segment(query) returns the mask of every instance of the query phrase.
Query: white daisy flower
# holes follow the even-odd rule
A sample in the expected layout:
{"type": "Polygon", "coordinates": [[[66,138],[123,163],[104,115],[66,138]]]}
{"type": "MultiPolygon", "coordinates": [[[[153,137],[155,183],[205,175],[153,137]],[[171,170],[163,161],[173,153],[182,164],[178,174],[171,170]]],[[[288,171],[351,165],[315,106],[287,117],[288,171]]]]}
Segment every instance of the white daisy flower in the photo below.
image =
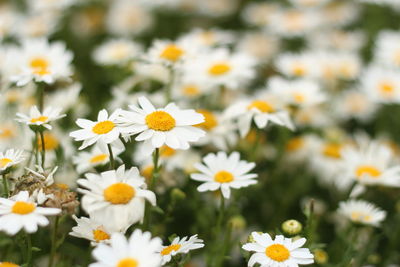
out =
{"type": "Polygon", "coordinates": [[[54,208],[49,208],[37,207],[37,204],[31,200],[27,191],[21,191],[10,199],[0,198],[0,230],[5,232],[10,235],[14,235],[22,229],[29,233],[33,233],[37,231],[38,226],[44,226],[48,225],[49,221],[45,216],[60,214],[61,210],[54,208]]]}
{"type": "Polygon", "coordinates": [[[40,82],[44,82],[48,84],[52,84],[58,79],[62,79],[69,78],[72,74],[71,67],[70,67],[73,56],[70,52],[66,50],[65,43],[57,42],[51,44],[50,45],[46,39],[30,39],[22,41],[22,47],[11,50],[7,58],[7,62],[10,66],[7,74],[12,82],[16,82],[17,86],[21,86],[25,85],[31,81],[40,82]]]}
{"type": "Polygon", "coordinates": [[[372,142],[368,144],[362,144],[358,147],[349,147],[343,150],[341,154],[343,161],[342,163],[344,168],[343,173],[339,174],[342,177],[339,179],[346,179],[358,182],[363,185],[380,185],[394,187],[400,187],[400,166],[395,163],[393,152],[387,145],[380,144],[376,142],[372,142]]]}
{"type": "MultiPolygon", "coordinates": [[[[108,148],[106,144],[102,142],[98,142],[89,153],[85,151],[78,153],[78,155],[73,157],[73,162],[76,166],[77,173],[83,173],[93,168],[94,167],[107,164],[110,160],[108,148]]],[[[110,144],[112,149],[114,160],[119,160],[118,155],[125,150],[123,144],[119,139],[110,144]]]]}
{"type": "Polygon", "coordinates": [[[96,267],[135,266],[157,267],[161,266],[161,256],[158,250],[162,245],[161,239],[157,237],[151,238],[150,232],[143,232],[137,228],[128,239],[123,235],[119,233],[114,233],[111,237],[110,246],[103,244],[101,244],[94,249],[92,254],[97,262],[89,265],[89,267],[96,267]]]}
{"type": "Polygon", "coordinates": [[[113,229],[108,228],[101,223],[87,217],[83,217],[79,218],[74,215],[72,217],[76,222],[78,226],[72,227],[72,232],[69,233],[69,235],[80,238],[86,239],[90,241],[92,246],[95,246],[101,243],[109,243],[113,232],[113,229]]]}
{"type": "Polygon", "coordinates": [[[191,31],[183,35],[179,40],[181,41],[185,41],[193,45],[203,47],[211,47],[227,45],[234,43],[235,39],[234,34],[229,31],[217,29],[204,29],[196,28],[191,31]]]}
{"type": "Polygon", "coordinates": [[[228,49],[223,48],[219,48],[208,51],[208,50],[199,55],[194,60],[189,60],[183,67],[184,75],[190,80],[197,80],[201,83],[207,84],[211,87],[222,86],[234,90],[246,84],[255,77],[255,66],[256,62],[254,58],[247,54],[241,53],[230,53],[228,49]]]}
{"type": "Polygon", "coordinates": [[[109,144],[113,142],[119,138],[120,132],[118,125],[116,124],[116,120],[120,112],[119,108],[109,116],[107,111],[104,109],[99,112],[98,116],[97,121],[92,121],[85,119],[77,119],[75,123],[83,129],[78,130],[70,133],[70,136],[74,138],[76,142],[77,141],[83,141],[82,145],[78,148],[81,150],[99,141],[109,144]]]}
{"type": "Polygon", "coordinates": [[[251,173],[247,173],[255,167],[255,163],[242,160],[240,160],[240,155],[237,151],[232,153],[228,156],[225,152],[219,152],[216,154],[211,153],[204,157],[203,160],[204,164],[199,163],[195,164],[195,168],[202,173],[195,173],[190,176],[195,181],[205,182],[197,188],[199,192],[210,191],[215,191],[220,189],[225,199],[226,198],[230,198],[231,188],[237,189],[257,183],[256,178],[258,174],[251,173]]]}
{"type": "Polygon", "coordinates": [[[174,239],[170,245],[162,247],[159,252],[161,254],[162,258],[162,263],[163,265],[171,261],[172,257],[178,254],[186,254],[191,250],[199,249],[200,248],[204,247],[204,244],[202,239],[197,238],[197,235],[193,235],[188,239],[185,235],[182,239],[178,237],[174,238],[174,239]]]}
{"type": "Polygon", "coordinates": [[[25,158],[23,154],[24,152],[23,150],[19,150],[9,149],[4,152],[0,152],[0,172],[4,172],[7,169],[23,161],[25,158]]]}
{"type": "Polygon", "coordinates": [[[375,226],[379,226],[382,221],[386,218],[386,212],[377,207],[373,204],[363,200],[359,200],[351,199],[344,202],[340,202],[339,205],[338,213],[344,216],[353,222],[358,223],[375,226]]]}
{"type": "Polygon", "coordinates": [[[318,70],[316,67],[316,62],[315,57],[307,53],[304,52],[300,54],[284,53],[278,56],[276,60],[275,64],[279,72],[280,72],[287,76],[292,77],[316,77],[318,70]]]}
{"type": "Polygon", "coordinates": [[[251,124],[253,120],[259,129],[265,128],[270,121],[281,126],[284,126],[292,130],[295,128],[291,120],[287,111],[283,110],[276,96],[265,94],[253,99],[241,100],[227,108],[224,113],[226,118],[234,119],[238,121],[237,122],[238,127],[241,137],[245,137],[250,130],[251,124]]]}
{"type": "Polygon", "coordinates": [[[376,61],[386,66],[393,67],[400,67],[400,32],[390,31],[381,31],[378,36],[376,40],[375,53],[376,61]]]}
{"type": "Polygon", "coordinates": [[[50,122],[57,120],[66,116],[65,114],[60,114],[60,108],[46,107],[43,112],[40,112],[37,106],[32,106],[29,111],[29,115],[28,115],[21,113],[17,113],[17,118],[16,120],[22,123],[24,123],[32,127],[43,127],[51,131],[52,127],[50,124],[50,122]]]}
{"type": "Polygon", "coordinates": [[[146,97],[139,97],[138,101],[141,108],[134,105],[129,106],[132,111],[121,111],[121,115],[118,119],[119,125],[122,133],[130,135],[140,134],[135,137],[135,141],[144,141],[144,145],[148,147],[147,151],[151,153],[155,148],[159,148],[165,144],[174,149],[189,149],[189,142],[194,142],[198,141],[200,137],[204,136],[205,132],[193,126],[200,123],[204,122],[204,116],[192,110],[182,110],[173,103],[168,104],[165,108],[156,109],[146,97]]]}
{"type": "Polygon", "coordinates": [[[310,252],[308,248],[300,248],[305,244],[306,240],[304,237],[294,241],[281,235],[277,235],[273,241],[270,235],[266,233],[260,234],[253,231],[252,236],[255,242],[243,244],[242,248],[247,251],[252,251],[256,252],[250,258],[248,264],[251,267],[258,263],[262,267],[274,266],[275,267],[295,267],[299,265],[306,265],[314,263],[314,256],[310,252]]]}
{"type": "Polygon", "coordinates": [[[144,213],[145,200],[148,200],[152,205],[156,205],[156,197],[153,192],[145,189],[146,185],[143,177],[140,176],[138,169],[134,167],[125,171],[125,166],[123,165],[116,170],[102,172],[100,175],[91,173],[86,174],[86,179],[80,179],[76,182],[85,189],[80,188],[78,191],[83,194],[82,201],[82,207],[94,220],[104,222],[105,227],[114,227],[116,231],[123,232],[126,228],[135,223],[142,220],[144,213]]]}
{"type": "Polygon", "coordinates": [[[140,46],[132,41],[127,39],[113,39],[108,41],[96,48],[93,54],[93,57],[96,62],[102,65],[123,65],[137,58],[141,50],[140,46]]]}
{"type": "Polygon", "coordinates": [[[196,43],[191,42],[186,40],[173,42],[165,40],[156,40],[149,49],[148,54],[145,59],[146,59],[152,63],[162,63],[168,65],[172,65],[181,62],[187,58],[194,57],[198,52],[198,48],[196,48],[196,43]]]}

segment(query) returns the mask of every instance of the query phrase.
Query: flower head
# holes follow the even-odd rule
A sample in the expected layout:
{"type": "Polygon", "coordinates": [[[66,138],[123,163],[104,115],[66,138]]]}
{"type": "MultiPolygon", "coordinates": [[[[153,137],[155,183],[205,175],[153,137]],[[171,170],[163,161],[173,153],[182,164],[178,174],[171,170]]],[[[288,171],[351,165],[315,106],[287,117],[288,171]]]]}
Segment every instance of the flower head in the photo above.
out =
{"type": "Polygon", "coordinates": [[[163,259],[162,263],[165,264],[171,260],[173,256],[177,255],[178,254],[185,254],[189,252],[191,250],[198,249],[204,247],[203,240],[197,238],[197,235],[193,235],[188,239],[186,236],[181,239],[182,238],[177,237],[172,241],[170,245],[166,246],[163,246],[160,251],[160,255],[161,254],[163,259]]]}
{"type": "Polygon", "coordinates": [[[29,115],[26,115],[21,113],[17,113],[17,118],[16,120],[20,122],[25,123],[35,130],[38,129],[43,129],[40,127],[44,127],[46,129],[50,130],[53,128],[50,124],[50,122],[57,120],[66,116],[65,114],[60,114],[61,109],[57,108],[49,107],[45,108],[43,112],[40,112],[37,106],[32,106],[29,111],[29,115]]]}

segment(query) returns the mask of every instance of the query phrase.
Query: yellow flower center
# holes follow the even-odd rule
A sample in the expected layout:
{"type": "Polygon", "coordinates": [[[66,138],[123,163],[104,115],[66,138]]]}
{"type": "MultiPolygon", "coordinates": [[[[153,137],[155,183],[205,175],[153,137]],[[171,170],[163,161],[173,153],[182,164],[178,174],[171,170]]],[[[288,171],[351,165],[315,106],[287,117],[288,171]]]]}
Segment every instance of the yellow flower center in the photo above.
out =
{"type": "Polygon", "coordinates": [[[118,263],[116,267],[138,267],[139,265],[138,261],[132,258],[125,258],[121,260],[118,263]]]}
{"type": "Polygon", "coordinates": [[[49,63],[47,59],[43,57],[34,57],[30,62],[30,66],[33,70],[33,73],[39,75],[44,75],[49,74],[49,70],[48,69],[50,64],[49,63]]]}
{"type": "Polygon", "coordinates": [[[12,129],[8,128],[2,128],[4,129],[0,129],[0,138],[11,138],[15,136],[14,131],[12,129]]]}
{"type": "Polygon", "coordinates": [[[193,85],[189,85],[182,88],[182,93],[187,96],[194,96],[199,95],[200,91],[198,87],[193,85]]]}
{"type": "Polygon", "coordinates": [[[342,145],[338,144],[330,143],[331,144],[326,144],[324,148],[323,149],[323,154],[328,157],[337,159],[341,158],[341,153],[342,145]]]}
{"type": "Polygon", "coordinates": [[[115,183],[106,188],[103,192],[103,193],[105,200],[111,203],[116,205],[121,204],[127,204],[135,195],[135,189],[131,186],[125,183],[115,183]]]}
{"type": "Polygon", "coordinates": [[[3,168],[7,165],[7,164],[12,162],[12,160],[8,158],[1,158],[0,161],[0,167],[3,168]]]}
{"type": "Polygon", "coordinates": [[[350,216],[351,216],[351,220],[353,221],[360,222],[366,222],[371,221],[372,217],[368,214],[361,212],[357,211],[353,211],[355,212],[352,212],[350,216]]]}
{"type": "Polygon", "coordinates": [[[12,207],[12,213],[23,215],[25,215],[33,212],[35,209],[36,208],[34,204],[32,203],[25,202],[21,201],[17,201],[12,207]]]}
{"type": "Polygon", "coordinates": [[[142,169],[141,174],[143,176],[147,179],[149,180],[151,179],[154,168],[151,164],[150,166],[148,166],[142,169]]]}
{"type": "Polygon", "coordinates": [[[113,59],[120,60],[124,59],[128,56],[129,52],[129,50],[127,46],[123,44],[116,44],[111,50],[111,56],[113,59]]]}
{"type": "Polygon", "coordinates": [[[304,76],[306,74],[306,70],[304,66],[301,64],[296,64],[294,65],[292,70],[294,75],[297,76],[304,76]]]}
{"type": "Polygon", "coordinates": [[[222,63],[217,63],[213,65],[208,69],[208,73],[211,75],[216,76],[224,75],[225,74],[231,70],[231,66],[226,63],[220,62],[222,63]]]}
{"type": "Polygon", "coordinates": [[[393,95],[393,94],[395,90],[395,85],[393,83],[386,81],[387,82],[383,82],[379,85],[379,89],[382,95],[389,96],[393,95]]]}
{"type": "Polygon", "coordinates": [[[106,232],[98,228],[99,229],[93,230],[93,238],[94,238],[96,242],[105,241],[103,240],[108,240],[110,239],[110,235],[106,232]]]}
{"type": "Polygon", "coordinates": [[[49,119],[48,118],[47,116],[38,116],[40,117],[33,118],[29,121],[32,123],[35,123],[40,122],[44,123],[45,122],[49,119]]]}
{"type": "Polygon", "coordinates": [[[2,262],[4,263],[0,263],[0,267],[19,267],[19,265],[9,262],[2,262]]]}
{"type": "Polygon", "coordinates": [[[377,178],[381,175],[381,171],[379,170],[375,167],[371,165],[361,165],[363,166],[359,166],[356,171],[356,176],[359,178],[366,174],[372,177],[373,178],[377,178]]]}
{"type": "Polygon", "coordinates": [[[64,190],[68,190],[69,188],[69,186],[67,184],[63,183],[56,183],[55,186],[60,189],[64,190]]]}
{"type": "Polygon", "coordinates": [[[304,142],[303,138],[299,137],[295,137],[297,138],[292,138],[286,145],[286,150],[291,151],[295,151],[299,149],[304,146],[304,142]]]}
{"type": "Polygon", "coordinates": [[[168,255],[173,251],[178,251],[181,247],[181,245],[179,244],[175,244],[171,245],[167,247],[166,247],[161,251],[161,255],[166,256],[164,255],[168,255]]]}
{"type": "Polygon", "coordinates": [[[176,154],[176,150],[171,148],[167,146],[162,146],[160,149],[160,156],[166,158],[170,157],[176,154]]]}
{"type": "Polygon", "coordinates": [[[228,183],[234,180],[234,176],[229,172],[225,171],[218,171],[214,176],[214,180],[219,183],[228,183]]]}
{"type": "Polygon", "coordinates": [[[179,60],[184,53],[184,50],[177,46],[173,44],[172,44],[170,45],[169,45],[164,49],[160,55],[161,58],[174,62],[179,60]]]}
{"type": "Polygon", "coordinates": [[[108,121],[108,120],[106,121],[98,122],[92,129],[93,132],[99,135],[103,134],[107,134],[108,133],[114,129],[115,125],[112,121],[108,121]]]}
{"type": "Polygon", "coordinates": [[[250,110],[254,108],[255,108],[264,113],[271,113],[275,111],[275,110],[272,105],[271,105],[265,101],[259,100],[254,100],[250,105],[249,104],[247,108],[250,110]]]}
{"type": "Polygon", "coordinates": [[[265,252],[266,256],[275,261],[280,262],[286,261],[290,256],[290,251],[284,246],[280,244],[273,244],[266,248],[265,252]]]}
{"type": "Polygon", "coordinates": [[[173,129],[175,127],[176,123],[175,119],[168,113],[164,111],[156,111],[151,113],[146,116],[145,121],[148,127],[156,131],[169,131],[173,129]]]}
{"type": "Polygon", "coordinates": [[[211,112],[207,110],[206,110],[201,109],[196,111],[204,116],[204,122],[201,123],[194,126],[202,128],[206,130],[210,130],[217,126],[218,124],[218,122],[214,114],[211,112]]]}
{"type": "Polygon", "coordinates": [[[294,101],[297,103],[303,103],[305,100],[305,96],[302,94],[298,93],[294,93],[293,96],[294,101]]]}
{"type": "Polygon", "coordinates": [[[101,154],[93,156],[90,160],[90,163],[95,164],[100,163],[108,159],[108,155],[106,154],[101,154]]]}
{"type": "MultiPolygon", "coordinates": [[[[59,144],[59,143],[58,139],[52,134],[47,132],[45,133],[44,134],[44,140],[45,150],[50,151],[55,149],[58,148],[59,144]]],[[[38,145],[40,152],[42,148],[42,141],[39,137],[38,141],[38,145]]]]}

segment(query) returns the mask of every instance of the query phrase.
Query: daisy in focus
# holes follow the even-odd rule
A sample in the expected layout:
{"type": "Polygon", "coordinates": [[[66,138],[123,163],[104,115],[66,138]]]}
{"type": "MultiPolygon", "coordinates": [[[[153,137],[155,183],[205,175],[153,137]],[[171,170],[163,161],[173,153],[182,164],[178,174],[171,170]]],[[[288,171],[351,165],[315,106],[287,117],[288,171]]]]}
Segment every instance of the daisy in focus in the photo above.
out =
{"type": "Polygon", "coordinates": [[[191,179],[202,182],[204,182],[196,189],[200,192],[221,190],[223,197],[229,199],[231,192],[231,188],[237,189],[257,183],[256,178],[258,174],[251,173],[247,173],[255,167],[255,163],[250,163],[240,159],[240,155],[237,151],[232,153],[228,156],[225,152],[219,152],[216,154],[211,153],[204,157],[203,160],[204,164],[200,163],[195,164],[195,168],[202,173],[195,173],[191,175],[191,179]]]}
{"type": "Polygon", "coordinates": [[[22,162],[25,158],[23,154],[24,153],[23,150],[19,150],[9,149],[4,152],[0,152],[0,172],[3,172],[9,168],[22,162]]]}
{"type": "Polygon", "coordinates": [[[165,144],[174,149],[189,149],[189,142],[195,142],[205,135],[204,131],[194,126],[200,123],[204,122],[204,116],[190,109],[182,110],[173,103],[168,104],[165,108],[156,109],[147,98],[141,96],[138,100],[140,107],[132,105],[129,107],[131,111],[122,111],[118,119],[118,123],[121,133],[128,135],[134,135],[138,134],[135,139],[137,141],[143,141],[149,155],[155,148],[159,148],[165,144]]]}
{"type": "Polygon", "coordinates": [[[113,233],[112,229],[106,228],[103,224],[93,220],[89,218],[83,217],[79,218],[74,215],[72,217],[76,222],[78,226],[72,227],[72,232],[69,233],[69,235],[80,238],[86,239],[90,241],[92,246],[95,246],[101,243],[110,243],[111,234],[113,233]]]}
{"type": "Polygon", "coordinates": [[[299,265],[306,265],[314,263],[314,257],[308,248],[302,248],[306,241],[305,237],[294,241],[281,235],[277,235],[273,241],[270,235],[266,233],[260,234],[254,231],[251,235],[255,242],[243,244],[242,248],[247,251],[251,251],[255,252],[250,258],[248,264],[251,267],[258,263],[263,267],[271,266],[278,267],[295,267],[299,265]]]}
{"type": "Polygon", "coordinates": [[[103,244],[101,244],[94,249],[92,253],[97,262],[89,265],[89,267],[137,267],[141,266],[152,267],[157,267],[161,266],[161,256],[158,250],[162,245],[161,239],[157,237],[151,238],[150,232],[143,232],[137,228],[128,239],[123,235],[119,233],[116,233],[111,236],[110,246],[103,244]]]}
{"type": "Polygon", "coordinates": [[[107,111],[104,109],[98,113],[97,121],[92,121],[85,119],[77,119],[76,122],[77,125],[82,128],[82,129],[71,132],[70,135],[72,137],[77,141],[83,141],[82,145],[78,148],[81,150],[99,141],[109,144],[113,142],[119,138],[120,133],[118,125],[116,124],[116,120],[120,112],[119,108],[109,116],[107,111]]]}
{"type": "Polygon", "coordinates": [[[351,199],[345,202],[340,202],[339,205],[338,213],[344,216],[354,223],[358,223],[362,224],[375,226],[378,227],[382,221],[386,218],[386,212],[377,207],[373,204],[363,200],[359,200],[351,199]]]}
{"type": "Polygon", "coordinates": [[[153,192],[145,189],[146,185],[143,177],[141,177],[137,168],[133,167],[129,170],[125,170],[125,166],[123,165],[116,170],[102,172],[100,175],[91,173],[86,174],[86,179],[80,179],[76,182],[82,187],[78,191],[83,194],[81,203],[84,210],[89,214],[92,219],[103,222],[105,227],[109,227],[114,229],[119,232],[123,232],[131,225],[142,220],[144,213],[144,208],[145,200],[147,200],[154,206],[156,203],[156,197],[153,192]]]}
{"type": "Polygon", "coordinates": [[[27,124],[28,126],[36,128],[37,127],[41,128],[42,127],[47,128],[45,129],[52,130],[52,125],[51,127],[50,122],[57,120],[66,116],[65,114],[60,114],[61,110],[59,108],[47,107],[45,108],[43,112],[40,112],[37,106],[32,106],[29,111],[29,115],[28,115],[21,113],[17,113],[17,121],[23,123],[27,124]]]}
{"type": "Polygon", "coordinates": [[[37,231],[38,226],[44,226],[48,225],[49,221],[45,216],[58,215],[61,211],[60,209],[52,208],[48,208],[38,207],[36,203],[31,200],[27,191],[21,191],[16,195],[9,199],[4,198],[0,198],[0,230],[5,232],[10,235],[14,235],[22,229],[29,233],[33,233],[37,231]]]}
{"type": "Polygon", "coordinates": [[[197,235],[193,235],[188,239],[186,236],[181,239],[182,238],[177,237],[172,241],[170,245],[166,246],[163,246],[160,251],[160,253],[162,256],[162,263],[163,265],[171,261],[172,257],[178,254],[186,254],[191,250],[199,249],[200,248],[204,247],[204,244],[202,239],[197,238],[197,235]]]}

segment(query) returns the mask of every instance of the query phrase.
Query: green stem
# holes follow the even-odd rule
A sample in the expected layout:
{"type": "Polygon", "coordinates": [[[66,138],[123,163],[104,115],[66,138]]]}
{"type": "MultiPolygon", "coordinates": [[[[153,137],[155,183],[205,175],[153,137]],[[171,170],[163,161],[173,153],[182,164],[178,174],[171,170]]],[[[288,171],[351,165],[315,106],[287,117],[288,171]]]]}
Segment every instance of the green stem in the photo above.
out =
{"type": "Polygon", "coordinates": [[[36,84],[37,86],[38,104],[39,110],[41,112],[43,111],[44,103],[44,88],[45,84],[43,83],[38,83],[36,84]]]}
{"type": "Polygon", "coordinates": [[[6,177],[6,173],[3,173],[2,177],[3,183],[3,190],[4,188],[3,196],[6,198],[10,197],[9,196],[9,191],[8,182],[6,177]]]}
{"type": "Polygon", "coordinates": [[[110,170],[113,170],[115,165],[114,158],[111,145],[109,144],[107,144],[108,149],[110,158],[110,170]]]}
{"type": "Polygon", "coordinates": [[[40,134],[41,142],[41,151],[42,167],[44,171],[45,168],[45,152],[46,154],[45,147],[45,142],[44,135],[43,131],[40,131],[39,134],[40,134]]]}
{"type": "MultiPolygon", "coordinates": [[[[219,239],[221,230],[223,225],[225,209],[225,200],[223,195],[221,191],[221,198],[219,210],[219,214],[218,214],[216,230],[215,236],[219,239]]],[[[220,244],[220,242],[218,242],[215,246],[215,253],[213,263],[214,266],[219,267],[221,266],[223,262],[225,246],[220,244]],[[220,246],[220,250],[218,249],[220,246]]]]}
{"type": "Polygon", "coordinates": [[[127,143],[121,135],[119,138],[123,144],[125,148],[127,147],[127,143]]]}
{"type": "MultiPolygon", "coordinates": [[[[158,149],[157,147],[153,153],[153,165],[154,165],[151,179],[150,183],[149,188],[151,191],[154,191],[156,181],[159,175],[159,147],[158,149]]],[[[151,213],[150,215],[151,212],[149,208],[149,204],[146,201],[145,208],[145,213],[143,225],[144,226],[144,230],[149,230],[150,223],[151,217],[150,219],[151,213]]]]}
{"type": "Polygon", "coordinates": [[[31,267],[32,265],[32,245],[31,236],[27,233],[25,233],[26,237],[27,247],[27,260],[26,265],[27,267],[31,267]]]}
{"type": "Polygon", "coordinates": [[[55,259],[55,256],[57,248],[56,246],[57,236],[59,221],[60,217],[58,216],[56,216],[54,223],[53,230],[52,228],[51,245],[51,249],[50,256],[49,260],[48,267],[52,267],[54,263],[55,259]]]}
{"type": "Polygon", "coordinates": [[[171,98],[171,93],[174,82],[175,75],[174,70],[172,66],[170,66],[169,68],[168,66],[170,77],[168,78],[170,78],[168,83],[165,89],[165,98],[167,103],[171,102],[172,96],[171,98]]]}

